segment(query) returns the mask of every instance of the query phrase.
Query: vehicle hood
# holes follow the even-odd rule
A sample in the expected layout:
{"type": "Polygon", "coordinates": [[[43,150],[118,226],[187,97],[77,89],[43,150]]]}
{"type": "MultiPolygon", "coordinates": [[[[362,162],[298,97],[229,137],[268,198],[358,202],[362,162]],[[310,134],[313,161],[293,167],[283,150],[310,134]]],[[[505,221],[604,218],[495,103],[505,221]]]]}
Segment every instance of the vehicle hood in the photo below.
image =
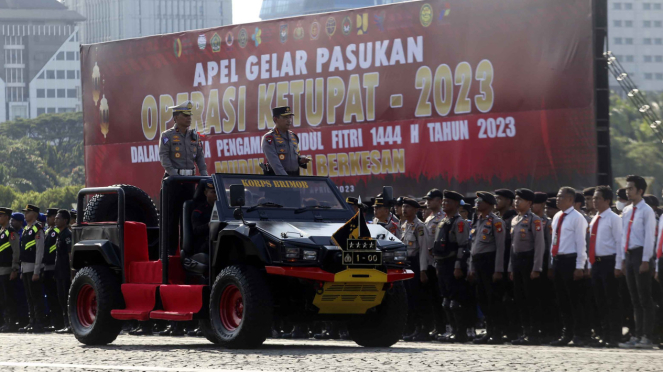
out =
{"type": "MultiPolygon", "coordinates": [[[[259,221],[255,223],[259,229],[279,240],[295,243],[322,245],[326,246],[335,244],[331,241],[331,236],[345,224],[343,223],[298,222],[270,221],[259,221]]],[[[402,244],[399,239],[383,227],[375,224],[367,224],[372,237],[378,240],[380,246],[385,247],[395,244],[402,244]]]]}

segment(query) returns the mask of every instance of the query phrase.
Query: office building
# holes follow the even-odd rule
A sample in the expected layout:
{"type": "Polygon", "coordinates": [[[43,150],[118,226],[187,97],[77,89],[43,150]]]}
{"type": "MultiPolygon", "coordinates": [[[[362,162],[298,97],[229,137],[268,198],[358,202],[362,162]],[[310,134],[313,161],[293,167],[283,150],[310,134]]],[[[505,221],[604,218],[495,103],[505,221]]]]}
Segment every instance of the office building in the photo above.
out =
{"type": "Polygon", "coordinates": [[[407,0],[264,0],[260,13],[260,18],[264,20],[275,19],[310,14],[338,11],[348,9],[388,4],[401,2],[407,0]]]}

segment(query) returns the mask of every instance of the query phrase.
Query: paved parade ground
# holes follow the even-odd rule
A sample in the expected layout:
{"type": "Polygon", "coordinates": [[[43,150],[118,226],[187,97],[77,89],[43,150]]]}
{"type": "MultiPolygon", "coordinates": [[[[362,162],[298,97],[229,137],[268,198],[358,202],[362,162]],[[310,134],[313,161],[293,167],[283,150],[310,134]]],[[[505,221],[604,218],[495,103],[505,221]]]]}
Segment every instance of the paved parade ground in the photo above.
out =
{"type": "Polygon", "coordinates": [[[455,345],[436,343],[399,343],[388,349],[373,349],[359,347],[348,341],[286,340],[268,340],[264,346],[256,350],[228,350],[215,347],[202,338],[184,337],[160,337],[120,336],[113,344],[102,347],[85,346],[77,342],[73,336],[48,335],[12,335],[0,335],[0,371],[241,371],[405,371],[412,372],[438,370],[461,371],[628,371],[663,371],[663,351],[656,349],[648,351],[635,350],[575,348],[455,345]]]}

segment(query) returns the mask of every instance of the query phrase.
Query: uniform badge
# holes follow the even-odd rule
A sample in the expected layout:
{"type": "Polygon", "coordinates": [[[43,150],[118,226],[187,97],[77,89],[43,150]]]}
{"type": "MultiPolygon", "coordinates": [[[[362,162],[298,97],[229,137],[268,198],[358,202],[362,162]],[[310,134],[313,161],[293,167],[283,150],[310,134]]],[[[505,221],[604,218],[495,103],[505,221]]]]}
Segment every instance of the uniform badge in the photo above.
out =
{"type": "Polygon", "coordinates": [[[501,233],[502,231],[502,222],[496,222],[495,225],[495,227],[498,233],[501,233]]]}
{"type": "Polygon", "coordinates": [[[424,230],[423,228],[419,228],[417,232],[418,232],[419,236],[423,236],[424,234],[424,230]]]}
{"type": "Polygon", "coordinates": [[[490,231],[486,228],[485,228],[482,230],[482,234],[486,234],[490,231]]]}
{"type": "Polygon", "coordinates": [[[179,147],[175,147],[175,151],[179,151],[181,149],[179,147]]]}
{"type": "Polygon", "coordinates": [[[68,245],[72,244],[71,243],[71,239],[70,238],[66,238],[65,243],[68,245]]]}
{"type": "Polygon", "coordinates": [[[33,231],[31,230],[29,230],[28,235],[32,235],[33,233],[33,231]]]}
{"type": "Polygon", "coordinates": [[[409,246],[413,245],[413,241],[409,241],[408,244],[409,246]]]}
{"type": "Polygon", "coordinates": [[[12,240],[16,239],[16,236],[14,232],[13,232],[11,233],[10,234],[10,240],[12,240]]]}
{"type": "Polygon", "coordinates": [[[461,233],[464,231],[464,223],[463,221],[459,221],[457,225],[458,227],[458,232],[461,233]]]}
{"type": "Polygon", "coordinates": [[[534,222],[536,232],[537,231],[541,231],[541,220],[536,220],[534,222]]]}
{"type": "Polygon", "coordinates": [[[487,236],[486,235],[482,235],[482,240],[487,240],[487,236]]]}
{"type": "Polygon", "coordinates": [[[526,230],[523,228],[521,228],[520,231],[522,233],[524,233],[526,230]]]}
{"type": "Polygon", "coordinates": [[[166,144],[167,144],[169,140],[168,137],[163,137],[163,143],[166,144]]]}
{"type": "Polygon", "coordinates": [[[279,157],[280,160],[284,160],[285,159],[285,155],[284,154],[280,154],[279,157]]]}
{"type": "Polygon", "coordinates": [[[485,226],[489,227],[492,226],[492,219],[488,220],[485,224],[485,226]]]}
{"type": "Polygon", "coordinates": [[[286,152],[285,149],[279,149],[280,154],[281,153],[285,153],[286,152]]]}
{"type": "Polygon", "coordinates": [[[5,238],[5,234],[3,233],[4,234],[0,235],[0,239],[4,239],[5,238]]]}
{"type": "Polygon", "coordinates": [[[174,137],[173,135],[173,140],[178,140],[179,138],[178,134],[177,136],[176,134],[174,137]]]}
{"type": "Polygon", "coordinates": [[[51,237],[55,237],[56,235],[55,231],[54,233],[53,231],[51,234],[51,237]]]}
{"type": "Polygon", "coordinates": [[[180,158],[181,156],[181,154],[179,153],[175,153],[175,158],[180,158]]]}
{"type": "Polygon", "coordinates": [[[529,222],[529,221],[530,220],[526,219],[521,223],[526,224],[530,223],[529,222]]]}
{"type": "Polygon", "coordinates": [[[271,145],[273,143],[273,139],[270,135],[270,137],[266,137],[266,139],[267,143],[271,145]]]}
{"type": "Polygon", "coordinates": [[[526,239],[527,235],[526,237],[526,233],[521,233],[521,239],[526,239]]]}

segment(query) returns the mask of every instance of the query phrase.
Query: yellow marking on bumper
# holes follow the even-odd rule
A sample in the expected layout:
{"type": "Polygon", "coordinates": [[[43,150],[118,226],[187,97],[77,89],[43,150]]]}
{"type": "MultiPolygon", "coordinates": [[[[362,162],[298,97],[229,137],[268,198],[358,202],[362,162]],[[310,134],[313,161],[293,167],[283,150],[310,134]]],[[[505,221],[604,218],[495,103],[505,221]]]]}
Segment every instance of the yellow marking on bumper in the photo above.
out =
{"type": "Polygon", "coordinates": [[[319,314],[365,314],[367,310],[381,304],[385,294],[382,283],[374,282],[325,282],[322,294],[316,294],[312,304],[319,308],[319,314]]]}
{"type": "Polygon", "coordinates": [[[383,272],[373,269],[347,269],[336,274],[335,273],[334,282],[352,282],[375,283],[387,283],[387,274],[383,272]]]}

